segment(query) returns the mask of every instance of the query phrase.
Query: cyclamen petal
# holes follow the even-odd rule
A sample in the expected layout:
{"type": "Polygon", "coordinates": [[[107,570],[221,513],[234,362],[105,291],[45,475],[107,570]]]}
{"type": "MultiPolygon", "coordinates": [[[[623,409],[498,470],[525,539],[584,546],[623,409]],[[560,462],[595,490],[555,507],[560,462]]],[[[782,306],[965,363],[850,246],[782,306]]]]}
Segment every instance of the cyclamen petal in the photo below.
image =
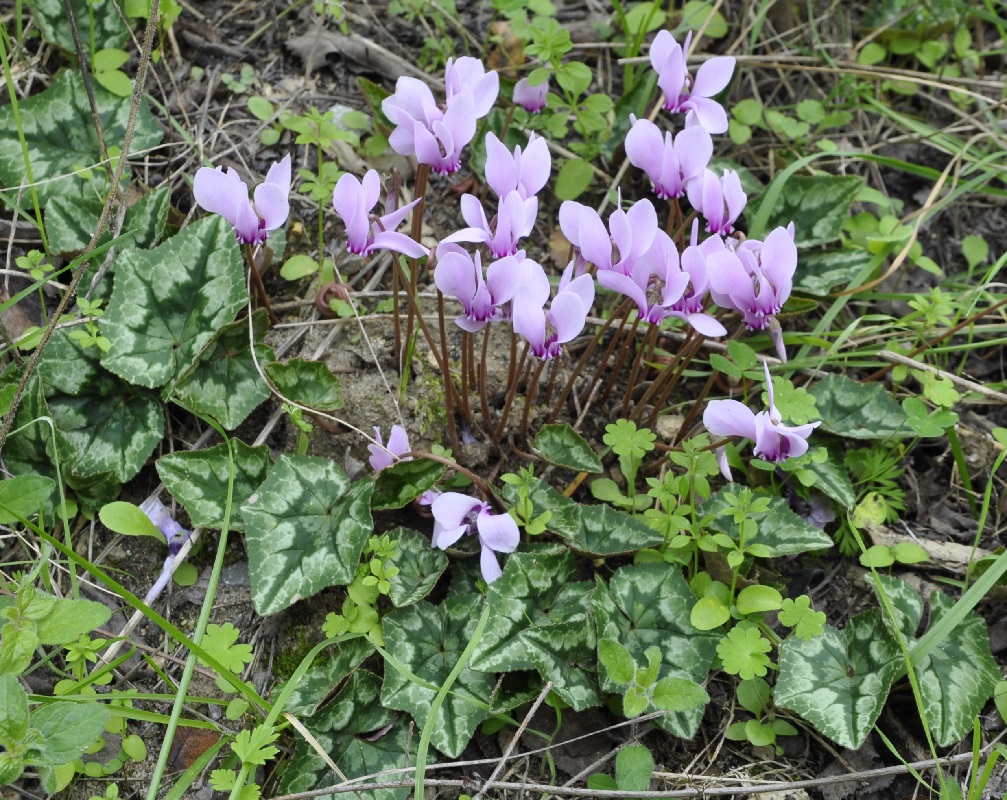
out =
{"type": "Polygon", "coordinates": [[[376,444],[369,444],[368,449],[370,453],[369,462],[374,472],[379,472],[398,461],[403,456],[411,450],[407,432],[399,425],[392,425],[387,446],[383,442],[380,427],[374,426],[376,444]]]}
{"type": "Polygon", "coordinates": [[[345,224],[347,233],[347,250],[364,257],[375,250],[386,249],[399,252],[411,258],[418,258],[428,254],[429,250],[406,235],[394,231],[421,198],[417,198],[410,203],[371,222],[369,213],[379,200],[380,180],[376,170],[368,170],[362,182],[348,172],[339,178],[333,192],[333,207],[345,224]]]}
{"type": "Polygon", "coordinates": [[[513,92],[513,102],[521,106],[530,113],[539,113],[546,107],[549,88],[548,80],[532,87],[527,78],[522,78],[515,85],[513,92]]]}
{"type": "Polygon", "coordinates": [[[260,244],[268,238],[269,232],[283,226],[289,214],[289,200],[291,159],[289,154],[271,166],[263,183],[256,187],[254,194],[255,201],[254,205],[249,199],[247,186],[233,169],[219,167],[215,168],[203,167],[197,170],[193,183],[193,192],[196,203],[205,210],[220,215],[233,226],[238,241],[244,244],[260,244]]]}

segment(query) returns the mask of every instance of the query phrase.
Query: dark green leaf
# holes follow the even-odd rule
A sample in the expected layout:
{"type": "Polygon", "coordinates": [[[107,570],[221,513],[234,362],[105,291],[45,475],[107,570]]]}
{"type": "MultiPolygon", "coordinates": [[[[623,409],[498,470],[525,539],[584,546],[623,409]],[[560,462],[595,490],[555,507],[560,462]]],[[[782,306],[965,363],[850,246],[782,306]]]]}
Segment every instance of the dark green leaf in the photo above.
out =
{"type": "MultiPolygon", "coordinates": [[[[159,477],[163,480],[169,491],[185,508],[194,526],[220,530],[223,525],[227,498],[229,465],[227,443],[222,443],[210,448],[196,451],[181,451],[164,456],[158,460],[156,466],[159,477]]],[[[230,530],[245,530],[242,515],[237,512],[265,479],[271,463],[270,452],[267,446],[251,447],[234,438],[234,475],[230,522],[230,530]]]]}
{"type": "MultiPolygon", "coordinates": [[[[55,196],[46,207],[45,223],[52,251],[62,254],[81,252],[89,242],[99,219],[103,204],[100,198],[86,198],[79,200],[55,196]]],[[[131,232],[133,237],[120,246],[148,249],[154,246],[163,236],[170,204],[170,192],[166,187],[146,194],[127,210],[124,220],[123,233],[131,232]]],[[[101,245],[110,238],[106,232],[99,241],[101,245]]]]}
{"type": "Polygon", "coordinates": [[[843,221],[847,218],[850,205],[863,185],[863,179],[857,176],[837,176],[822,174],[813,176],[791,176],[775,207],[770,215],[766,230],[788,225],[792,220],[795,224],[795,239],[799,247],[807,247],[829,243],[839,238],[843,221]]]}
{"type": "Polygon", "coordinates": [[[598,473],[603,471],[602,463],[594,451],[582,437],[568,425],[564,423],[542,426],[532,445],[532,450],[547,462],[568,468],[580,472],[598,473]]]}
{"type": "Polygon", "coordinates": [[[330,586],[348,584],[352,579],[364,545],[373,528],[369,505],[373,483],[368,477],[351,483],[343,471],[330,459],[285,454],[279,459],[258,491],[258,497],[242,506],[241,512],[245,522],[253,604],[260,615],[273,614],[330,586]]]}
{"type": "Polygon", "coordinates": [[[160,246],[150,251],[128,250],[122,254],[117,265],[112,296],[100,329],[112,342],[111,350],[101,358],[104,366],[135,384],[151,388],[161,386],[182,376],[221,327],[231,321],[246,300],[241,259],[231,226],[219,216],[211,215],[189,226],[160,246]]]}
{"type": "Polygon", "coordinates": [[[310,667],[291,694],[284,709],[300,718],[313,717],[321,704],[330,696],[334,688],[342,682],[369,656],[374,652],[374,645],[364,636],[340,643],[327,652],[332,654],[326,663],[310,667]]]}
{"type": "MultiPolygon", "coordinates": [[[[599,639],[614,638],[627,648],[637,664],[646,664],[645,651],[653,645],[660,649],[662,658],[659,676],[682,678],[698,683],[705,680],[714,657],[719,635],[696,631],[689,620],[690,611],[695,599],[684,578],[679,567],[666,564],[643,564],[622,567],[613,574],[607,590],[602,583],[592,597],[592,606],[596,621],[599,639]]],[[[693,736],[702,718],[702,709],[670,714],[660,719],[659,725],[675,735],[686,739],[693,736]]],[[[602,688],[608,691],[622,691],[602,665],[600,672],[602,688]]]]}
{"type": "Polygon", "coordinates": [[[174,395],[188,407],[211,416],[229,430],[233,430],[243,422],[253,410],[270,396],[270,389],[258,371],[256,360],[261,367],[276,359],[272,349],[260,343],[268,326],[265,310],[259,310],[253,316],[255,353],[253,358],[248,319],[240,320],[222,327],[213,339],[200,354],[196,362],[174,386],[174,395]]]}
{"type": "Polygon", "coordinates": [[[836,288],[845,288],[856,278],[872,259],[872,255],[868,251],[861,249],[842,249],[818,252],[802,253],[799,259],[794,281],[794,290],[820,297],[827,295],[836,288]]]}
{"type": "Polygon", "coordinates": [[[856,439],[910,438],[914,433],[906,423],[906,414],[880,383],[862,384],[843,375],[829,375],[811,387],[810,392],[816,397],[818,411],[823,421],[823,430],[844,437],[856,439]]]}
{"type": "MultiPolygon", "coordinates": [[[[831,537],[793,512],[782,497],[770,497],[769,511],[749,514],[749,519],[755,521],[758,527],[757,535],[746,539],[747,544],[757,543],[768,547],[770,557],[795,554],[815,550],[828,549],[833,543],[831,537]]],[[[727,498],[738,495],[741,490],[734,484],[730,484],[709,498],[701,507],[702,514],[714,514],[718,516],[712,523],[712,527],[737,541],[738,527],[728,513],[731,506],[727,498]]]]}
{"type": "Polygon", "coordinates": [[[856,749],[863,743],[878,717],[902,663],[899,647],[882,621],[879,611],[873,610],[854,616],[841,631],[827,625],[823,634],[807,641],[789,637],[780,647],[780,671],[775,691],[776,706],[797,712],[825,735],[844,747],[856,749]]]}
{"type": "MultiPolygon", "coordinates": [[[[389,613],[382,622],[388,652],[414,674],[435,687],[443,684],[471,639],[478,624],[483,597],[470,594],[449,598],[437,607],[424,601],[389,613]]],[[[433,729],[431,744],[450,758],[457,758],[465,747],[479,723],[489,714],[468,701],[465,695],[486,703],[494,683],[493,676],[465,667],[454,684],[452,693],[447,696],[431,722],[433,729]]],[[[426,725],[436,691],[415,682],[395,669],[392,664],[386,664],[381,699],[385,707],[408,711],[421,728],[426,725]]]]}
{"type": "MultiPolygon", "coordinates": [[[[126,43],[128,32],[114,6],[111,2],[90,2],[86,0],[70,0],[81,42],[86,43],[90,42],[93,49],[118,48],[126,43]]],[[[38,26],[44,41],[57,46],[70,53],[76,53],[70,25],[63,0],[29,0],[28,4],[32,10],[32,17],[38,26]]]]}
{"type": "Polygon", "coordinates": [[[283,396],[309,408],[320,411],[333,411],[343,407],[339,379],[321,362],[296,358],[284,363],[276,362],[266,365],[266,374],[283,396]]]}
{"type": "Polygon", "coordinates": [[[386,510],[402,508],[431,488],[440,480],[446,469],[445,464],[427,459],[414,459],[407,461],[401,460],[382,470],[375,476],[375,489],[371,500],[373,510],[386,510]]]}
{"type": "MultiPolygon", "coordinates": [[[[82,198],[104,193],[107,181],[102,168],[97,166],[100,158],[97,136],[81,74],[76,70],[65,70],[47,90],[21,101],[19,105],[22,126],[40,202],[44,207],[53,197],[82,198]],[[83,167],[92,167],[97,186],[92,186],[74,173],[83,167]]],[[[16,124],[10,105],[0,108],[0,187],[0,200],[11,208],[20,194],[25,168],[16,124]]],[[[106,142],[123,141],[131,103],[129,98],[116,97],[100,87],[95,87],[94,94],[106,142]]],[[[157,145],[164,135],[145,102],[141,103],[131,150],[132,155],[157,145]]],[[[61,18],[64,10],[60,0],[45,0],[58,6],[61,18]]],[[[85,9],[87,0],[74,0],[85,9]]],[[[127,170],[123,185],[128,185],[129,175],[127,170]]]]}
{"type": "MultiPolygon", "coordinates": [[[[418,736],[412,734],[406,720],[382,706],[379,700],[380,679],[372,673],[359,670],[352,675],[333,701],[320,708],[305,724],[318,743],[350,779],[415,764],[415,748],[418,736]]],[[[284,773],[278,788],[279,793],[297,793],[332,784],[335,779],[326,763],[302,737],[298,737],[294,754],[284,773]]],[[[403,800],[410,791],[407,787],[393,789],[368,790],[365,794],[378,800],[403,800]]],[[[330,798],[342,796],[321,795],[330,798]]]]}
{"type": "Polygon", "coordinates": [[[447,558],[442,550],[432,547],[429,536],[404,528],[398,528],[388,534],[393,538],[398,538],[398,555],[390,561],[400,571],[389,579],[390,587],[389,596],[396,607],[408,606],[424,598],[434,587],[448,565],[447,558]]]}

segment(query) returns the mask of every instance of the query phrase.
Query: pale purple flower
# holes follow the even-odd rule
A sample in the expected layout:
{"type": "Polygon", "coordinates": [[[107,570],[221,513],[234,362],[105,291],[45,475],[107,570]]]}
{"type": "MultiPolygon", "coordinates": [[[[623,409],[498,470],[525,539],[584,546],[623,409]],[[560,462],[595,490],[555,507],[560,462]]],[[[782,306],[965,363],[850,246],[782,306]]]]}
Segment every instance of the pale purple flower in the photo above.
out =
{"type": "Polygon", "coordinates": [[[627,212],[617,209],[610,215],[607,229],[596,210],[571,200],[563,202],[559,213],[560,227],[565,236],[575,247],[583,260],[594,264],[600,270],[614,270],[626,275],[631,274],[634,262],[650,249],[658,229],[656,210],[648,199],[638,200],[627,212]]]}
{"type": "Polygon", "coordinates": [[[551,158],[546,139],[530,134],[527,146],[523,149],[517,145],[513,153],[500,141],[494,133],[490,132],[486,135],[485,142],[487,155],[485,169],[486,181],[497,195],[502,198],[515,190],[525,199],[533,197],[544,187],[550,175],[551,167],[551,158]]]}
{"type": "Polygon", "coordinates": [[[443,107],[438,105],[429,87],[422,81],[406,76],[398,78],[395,93],[382,101],[382,110],[395,127],[389,138],[390,147],[401,155],[415,155],[418,161],[429,165],[440,174],[452,173],[459,168],[462,150],[475,136],[477,120],[489,113],[496,99],[500,81],[496,72],[487,73],[479,59],[464,57],[449,61],[445,73],[446,102],[443,107]]]}
{"type": "Polygon", "coordinates": [[[474,257],[459,247],[450,243],[443,243],[438,248],[434,279],[436,285],[443,294],[456,298],[462,305],[465,313],[456,319],[456,324],[464,330],[470,332],[481,330],[486,324],[505,318],[505,313],[502,306],[513,298],[523,278],[522,257],[509,256],[490,263],[484,276],[480,257],[477,252],[474,257]]]}
{"type": "Polygon", "coordinates": [[[220,167],[215,168],[203,167],[196,171],[193,183],[193,191],[196,203],[205,210],[220,215],[231,224],[240,243],[257,245],[265,241],[270,231],[282,227],[289,214],[289,195],[291,180],[291,159],[289,154],[271,166],[264,181],[254,189],[254,203],[249,200],[248,185],[239,178],[236,170],[220,167]]]}
{"type": "Polygon", "coordinates": [[[515,85],[513,92],[513,102],[519,105],[531,113],[539,113],[546,107],[549,88],[548,80],[536,85],[531,85],[527,78],[522,78],[515,85]]]}
{"type": "Polygon", "coordinates": [[[575,265],[572,261],[564,272],[548,311],[544,307],[549,297],[550,289],[548,279],[540,266],[527,259],[522,263],[524,267],[524,280],[514,296],[512,313],[514,331],[526,340],[533,355],[544,360],[555,358],[562,353],[562,345],[576,337],[583,330],[587,314],[594,301],[595,289],[592,277],[586,273],[573,279],[575,265]]]}
{"type": "Polygon", "coordinates": [[[707,220],[706,231],[727,236],[734,231],[734,223],[744,209],[747,202],[747,195],[742,189],[738,172],[731,170],[726,171],[720,179],[711,170],[705,169],[701,177],[697,177],[689,182],[686,188],[689,202],[707,220]]]}
{"type": "Polygon", "coordinates": [[[721,323],[704,311],[705,302],[709,289],[709,277],[705,250],[711,240],[720,237],[711,237],[698,245],[698,220],[694,220],[692,229],[691,242],[682,253],[680,261],[682,270],[689,275],[689,283],[682,296],[672,307],[675,315],[685,320],[694,328],[705,336],[712,337],[726,335],[726,330],[721,323]]]}
{"type": "Polygon", "coordinates": [[[661,133],[657,125],[646,119],[637,119],[631,114],[632,126],[625,140],[626,155],[632,164],[645,172],[653,184],[655,194],[663,199],[676,198],[684,196],[688,183],[702,176],[708,165],[713,153],[713,143],[709,132],[699,126],[690,127],[681,131],[673,138],[670,132],[661,133]]]}
{"type": "Polygon", "coordinates": [[[650,61],[658,76],[658,85],[665,96],[664,108],[671,112],[686,112],[686,126],[700,125],[712,134],[724,133],[728,128],[728,119],[723,106],[712,98],[723,90],[729,82],[734,71],[735,61],[733,57],[722,56],[709,59],[701,65],[694,78],[687,72],[686,55],[691,41],[692,31],[687,35],[684,47],[679,45],[669,31],[663,29],[656,36],[650,50],[650,61]]]}
{"type": "Polygon", "coordinates": [[[761,330],[769,324],[769,320],[780,311],[790,294],[797,262],[797,248],[788,228],[779,227],[770,232],[763,242],[748,240],[738,245],[734,252],[727,248],[708,256],[709,277],[714,300],[722,307],[734,309],[741,315],[745,324],[752,330],[761,330]]]}
{"type": "Polygon", "coordinates": [[[675,317],[684,320],[706,337],[726,336],[727,331],[716,319],[702,311],[702,296],[697,305],[685,300],[685,293],[692,281],[692,274],[681,268],[678,252],[671,238],[663,231],[659,230],[650,249],[646,254],[635,262],[629,276],[609,270],[600,270],[597,275],[598,281],[601,285],[624,294],[636,303],[641,318],[653,324],[660,324],[666,317],[675,317]]]}
{"type": "Polygon", "coordinates": [[[443,550],[451,546],[464,535],[473,532],[473,527],[478,534],[481,547],[480,567],[485,581],[492,584],[502,573],[495,553],[510,553],[516,550],[520,536],[517,524],[509,514],[494,514],[489,504],[459,493],[445,492],[436,498],[431,507],[434,518],[433,545],[443,550]]]}
{"type": "Polygon", "coordinates": [[[734,400],[716,400],[709,403],[704,413],[704,425],[710,433],[719,436],[739,436],[755,441],[754,455],[768,461],[778,463],[788,458],[802,456],[808,449],[807,439],[821,421],[792,427],[782,424],[781,416],[775,405],[773,385],[769,373],[768,364],[763,361],[768,394],[769,410],[755,414],[746,405],[734,400]]]}
{"type": "Polygon", "coordinates": [[[487,219],[483,206],[474,195],[466,194],[461,197],[462,214],[469,227],[462,229],[442,240],[447,243],[466,242],[480,242],[485,244],[494,258],[500,258],[515,254],[519,249],[519,241],[530,234],[534,228],[538,207],[537,197],[522,198],[518,190],[513,190],[500,200],[497,213],[491,221],[487,219]]]}
{"type": "Polygon", "coordinates": [[[407,453],[411,451],[408,435],[404,428],[399,425],[392,425],[387,445],[383,441],[380,427],[374,426],[376,443],[367,445],[370,453],[369,462],[374,472],[379,472],[397,462],[407,453]]]}
{"type": "Polygon", "coordinates": [[[139,506],[140,510],[146,515],[165,538],[170,553],[165,560],[161,572],[144,599],[145,604],[150,605],[158,597],[170,580],[174,571],[174,559],[191,535],[189,531],[184,529],[172,517],[168,509],[156,496],[152,495],[139,506]]]}
{"type": "Polygon", "coordinates": [[[499,74],[494,71],[486,72],[484,65],[478,58],[467,56],[456,59],[449,58],[445,68],[445,84],[447,104],[451,104],[454,98],[468,90],[473,98],[473,106],[476,119],[480,119],[489,113],[496,101],[499,91],[499,74]]]}
{"type": "Polygon", "coordinates": [[[400,252],[410,258],[417,258],[428,254],[429,250],[406,235],[395,231],[411,210],[421,198],[380,217],[372,217],[370,212],[378,202],[380,194],[380,180],[376,170],[369,170],[365,175],[362,182],[349,173],[340,176],[333,193],[333,206],[345,225],[347,233],[347,250],[358,255],[365,256],[380,248],[400,252]]]}

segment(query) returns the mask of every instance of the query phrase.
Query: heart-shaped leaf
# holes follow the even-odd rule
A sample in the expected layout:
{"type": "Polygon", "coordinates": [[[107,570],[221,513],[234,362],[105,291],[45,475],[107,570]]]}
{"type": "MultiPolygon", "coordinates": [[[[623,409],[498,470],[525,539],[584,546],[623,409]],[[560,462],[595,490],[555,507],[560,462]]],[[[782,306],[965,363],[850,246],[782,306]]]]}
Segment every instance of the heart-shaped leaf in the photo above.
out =
{"type": "Polygon", "coordinates": [[[566,423],[546,425],[541,428],[532,445],[533,451],[548,462],[580,472],[598,473],[603,471],[603,466],[597,455],[587,442],[566,423]]]}
{"type": "Polygon", "coordinates": [[[914,433],[907,423],[905,412],[880,383],[862,384],[843,375],[829,375],[811,387],[810,392],[816,399],[817,407],[823,423],[822,429],[839,436],[856,439],[910,438],[914,433]]]}
{"type": "Polygon", "coordinates": [[[398,554],[391,562],[400,571],[389,579],[390,587],[389,595],[394,605],[398,607],[408,606],[424,598],[433,588],[448,565],[447,557],[442,550],[432,547],[428,537],[415,531],[404,528],[399,528],[389,534],[393,538],[398,538],[398,554]]]}
{"type": "MultiPolygon", "coordinates": [[[[81,199],[106,192],[107,184],[104,169],[98,166],[100,155],[97,136],[81,72],[69,69],[62,72],[48,89],[19,102],[20,118],[40,204],[44,206],[54,197],[81,199]],[[93,184],[83,176],[75,174],[81,169],[91,167],[93,184]]],[[[0,201],[12,208],[20,194],[25,168],[16,121],[10,105],[0,108],[0,187],[0,201]]],[[[118,97],[99,87],[94,87],[94,95],[106,142],[122,142],[128,121],[132,98],[118,97]]],[[[145,103],[141,101],[131,148],[132,155],[155,146],[161,141],[164,134],[145,103]]],[[[128,185],[129,176],[127,169],[123,185],[128,185]]]]}
{"type": "Polygon", "coordinates": [[[426,459],[414,459],[405,461],[400,460],[379,472],[375,478],[376,484],[372,499],[372,507],[376,510],[388,510],[401,508],[417,498],[436,484],[444,474],[446,466],[442,463],[426,459]]]}
{"type": "MultiPolygon", "coordinates": [[[[180,451],[161,457],[156,464],[158,474],[170,492],[185,508],[194,526],[220,530],[223,526],[228,488],[228,452],[226,442],[210,448],[196,451],[180,451]]],[[[265,446],[251,447],[234,438],[234,475],[230,522],[231,530],[245,530],[243,517],[237,512],[264,480],[271,465],[269,449],[265,446]]]]}
{"type": "MultiPolygon", "coordinates": [[[[117,48],[126,43],[128,31],[112,3],[71,0],[70,4],[79,32],[81,42],[91,42],[92,49],[117,48]]],[[[32,17],[40,29],[44,41],[71,53],[75,52],[72,30],[66,15],[66,7],[61,0],[29,0],[28,4],[32,10],[32,17]]]]}
{"type": "MultiPolygon", "coordinates": [[[[483,599],[480,595],[468,594],[449,598],[437,607],[423,601],[417,604],[390,612],[383,620],[383,630],[388,652],[412,673],[432,685],[439,687],[445,682],[475,632],[483,599]]],[[[466,699],[465,695],[485,703],[489,697],[494,683],[494,676],[465,667],[455,680],[452,693],[447,695],[434,717],[431,743],[449,758],[456,758],[462,752],[479,723],[489,714],[466,699]]],[[[398,671],[392,664],[386,663],[381,699],[385,707],[408,711],[421,728],[426,725],[436,690],[420,684],[398,671]]]]}
{"type": "Polygon", "coordinates": [[[255,353],[253,358],[248,319],[240,320],[222,327],[199,356],[195,363],[180,379],[174,387],[174,394],[186,406],[213,417],[227,429],[232,430],[239,426],[253,410],[270,396],[270,389],[257,368],[256,360],[260,367],[276,359],[272,349],[259,343],[267,328],[267,317],[264,309],[253,314],[253,329],[255,353]]]}
{"type": "MultiPolygon", "coordinates": [[[[714,657],[720,635],[697,631],[690,622],[690,612],[695,599],[678,566],[661,563],[624,566],[614,573],[606,590],[602,583],[591,599],[599,638],[610,638],[620,642],[630,653],[636,665],[649,663],[644,652],[655,645],[661,652],[660,678],[684,678],[698,684],[705,680],[714,657]]],[[[662,727],[677,736],[690,739],[695,733],[702,718],[702,708],[695,708],[689,711],[670,713],[658,721],[662,727]]],[[[603,664],[600,673],[602,688],[608,691],[621,691],[620,685],[610,677],[603,664]]]]}
{"type": "Polygon", "coordinates": [[[218,329],[230,322],[246,299],[241,260],[231,226],[219,216],[211,215],[189,226],[160,246],[150,251],[126,250],[117,263],[112,295],[101,325],[102,333],[112,341],[112,348],[101,357],[104,366],[134,384],[150,388],[159,387],[181,376],[215,335],[218,329]]]}
{"type": "MultiPolygon", "coordinates": [[[[89,242],[99,219],[103,204],[99,198],[88,198],[80,200],[63,197],[55,197],[47,204],[45,220],[51,250],[64,255],[82,251],[89,242]]],[[[119,247],[133,247],[148,249],[154,246],[163,236],[170,204],[170,192],[166,187],[146,194],[127,210],[124,218],[123,233],[132,233],[132,238],[125,240],[119,247]]],[[[110,238],[107,233],[99,241],[99,245],[110,238]]]]}
{"type": "Polygon", "coordinates": [[[374,645],[364,636],[343,642],[329,651],[331,657],[324,664],[316,665],[309,668],[291,694],[284,709],[299,717],[313,717],[323,702],[331,695],[332,691],[368,657],[374,652],[374,645]]]}
{"type": "Polygon", "coordinates": [[[342,400],[339,379],[321,362],[296,358],[284,363],[274,362],[266,366],[266,374],[283,396],[309,408],[325,412],[337,410],[342,407],[342,400]]]}
{"type": "Polygon", "coordinates": [[[373,528],[369,504],[374,481],[366,477],[352,483],[340,467],[329,459],[283,454],[258,490],[258,495],[241,507],[241,512],[245,523],[253,604],[260,615],[273,614],[330,586],[348,584],[352,579],[364,545],[373,528]]]}
{"type": "Polygon", "coordinates": [[[775,705],[797,712],[820,731],[844,747],[858,749],[863,743],[878,717],[902,663],[900,648],[883,622],[879,611],[871,610],[851,618],[842,632],[826,624],[824,633],[806,641],[793,637],[786,639],[780,647],[780,670],[775,691],[775,705]]]}
{"type": "MultiPolygon", "coordinates": [[[[758,534],[745,540],[747,545],[757,543],[766,547],[770,558],[830,548],[833,543],[829,535],[809,523],[792,511],[785,500],[779,497],[770,497],[768,511],[748,515],[758,526],[758,534]]],[[[718,517],[711,522],[711,527],[737,540],[739,527],[729,516],[731,505],[726,498],[730,495],[736,496],[741,490],[733,483],[713,495],[700,507],[702,514],[714,514],[718,517]]]]}

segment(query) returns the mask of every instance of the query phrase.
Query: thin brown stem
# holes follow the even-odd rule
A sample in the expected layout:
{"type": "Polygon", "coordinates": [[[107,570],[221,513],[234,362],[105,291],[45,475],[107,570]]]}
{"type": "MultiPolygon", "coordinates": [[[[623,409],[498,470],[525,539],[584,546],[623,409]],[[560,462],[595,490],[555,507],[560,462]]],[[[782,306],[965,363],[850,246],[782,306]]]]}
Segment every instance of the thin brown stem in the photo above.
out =
{"type": "Polygon", "coordinates": [[[619,316],[619,327],[615,332],[602,358],[596,367],[592,377],[589,382],[589,394],[594,391],[616,347],[625,327],[627,319],[626,315],[631,307],[632,301],[626,301],[616,312],[619,316]]]}
{"type": "Polygon", "coordinates": [[[255,292],[267,313],[271,324],[279,324],[280,320],[273,309],[257,266],[254,252],[251,244],[246,243],[244,249],[245,257],[248,264],[251,277],[255,292]]]}
{"type": "MultiPolygon", "coordinates": [[[[514,398],[517,393],[518,382],[516,378],[523,370],[530,347],[526,344],[524,348],[519,362],[516,369],[511,371],[512,379],[508,386],[507,394],[504,407],[495,433],[492,440],[492,444],[494,448],[498,447],[501,438],[505,429],[513,402],[514,398]]],[[[516,343],[516,339],[512,339],[512,344],[516,343]]]]}
{"type": "MultiPolygon", "coordinates": [[[[438,320],[442,354],[442,372],[444,387],[445,408],[447,417],[448,434],[453,452],[460,452],[454,413],[454,403],[455,387],[451,373],[443,294],[438,289],[438,320]]],[[[422,316],[417,308],[416,316],[422,320],[422,316]]],[[[410,297],[415,298],[416,294],[412,292],[410,297]]]]}
{"type": "Polygon", "coordinates": [[[637,349],[633,363],[626,391],[624,395],[621,413],[624,418],[628,414],[631,399],[644,362],[647,358],[648,354],[652,354],[657,334],[657,326],[652,324],[648,328],[643,340],[637,349]]]}
{"type": "Polygon", "coordinates": [[[526,440],[531,411],[537,396],[539,381],[541,374],[546,363],[546,360],[539,360],[530,379],[526,392],[525,404],[522,417],[521,430],[521,438],[526,440]]]}
{"type": "Polygon", "coordinates": [[[489,342],[493,326],[491,324],[484,327],[482,334],[482,342],[481,357],[478,372],[478,391],[480,399],[483,421],[484,430],[488,432],[492,430],[488,397],[487,374],[487,358],[489,342]]]}
{"type": "Polygon", "coordinates": [[[684,355],[692,345],[697,333],[690,327],[677,353],[636,404],[633,415],[630,419],[635,419],[639,412],[648,402],[654,396],[664,388],[664,384],[668,381],[684,355]]]}
{"type": "Polygon", "coordinates": [[[474,358],[472,354],[473,344],[472,333],[463,330],[462,337],[461,390],[461,398],[462,412],[469,427],[473,428],[473,419],[469,404],[470,387],[474,382],[472,362],[474,358]]]}
{"type": "Polygon", "coordinates": [[[550,405],[556,379],[558,373],[559,359],[557,358],[552,359],[552,360],[545,398],[542,404],[548,408],[550,405]]]}
{"type": "MultiPolygon", "coordinates": [[[[419,198],[419,202],[413,207],[411,225],[411,238],[418,243],[422,237],[422,227],[425,208],[425,201],[430,165],[420,163],[417,168],[414,190],[414,198],[419,198]]],[[[415,259],[410,259],[409,292],[414,297],[418,294],[418,285],[419,262],[415,259]]],[[[407,317],[406,342],[412,341],[414,323],[412,305],[410,305],[410,312],[407,317]]]]}
{"type": "Polygon", "coordinates": [[[635,317],[631,326],[625,337],[623,344],[620,348],[617,360],[610,374],[602,393],[601,398],[602,402],[606,401],[615,385],[618,377],[621,373],[629,354],[633,349],[633,344],[640,321],[639,316],[635,317]]]}

